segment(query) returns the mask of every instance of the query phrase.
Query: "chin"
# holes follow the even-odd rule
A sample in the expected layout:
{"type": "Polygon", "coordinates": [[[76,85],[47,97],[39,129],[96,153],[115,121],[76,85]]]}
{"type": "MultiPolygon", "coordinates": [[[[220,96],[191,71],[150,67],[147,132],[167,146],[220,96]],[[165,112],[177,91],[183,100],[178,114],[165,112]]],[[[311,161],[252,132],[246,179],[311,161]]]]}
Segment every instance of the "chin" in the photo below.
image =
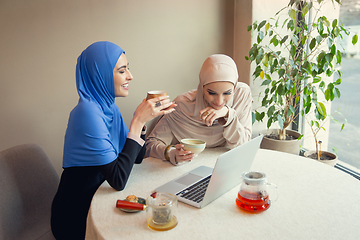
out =
{"type": "Polygon", "coordinates": [[[216,106],[212,105],[210,106],[216,110],[221,110],[225,105],[220,106],[216,106]]]}
{"type": "Polygon", "coordinates": [[[123,93],[116,94],[115,98],[116,97],[127,97],[129,93],[127,92],[121,92],[123,93]]]}

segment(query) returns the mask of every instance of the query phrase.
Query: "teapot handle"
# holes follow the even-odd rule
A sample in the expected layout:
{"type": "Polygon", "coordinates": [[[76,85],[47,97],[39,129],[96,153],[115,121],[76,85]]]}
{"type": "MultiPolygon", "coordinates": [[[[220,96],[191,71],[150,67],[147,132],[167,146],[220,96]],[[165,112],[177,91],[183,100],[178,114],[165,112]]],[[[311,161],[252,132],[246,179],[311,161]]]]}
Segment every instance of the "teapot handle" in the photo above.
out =
{"type": "Polygon", "coordinates": [[[272,187],[274,191],[271,192],[275,194],[272,194],[271,193],[271,198],[270,200],[274,202],[276,202],[278,198],[278,190],[276,185],[272,183],[265,183],[269,186],[272,187]],[[275,198],[274,196],[275,195],[275,198]]]}

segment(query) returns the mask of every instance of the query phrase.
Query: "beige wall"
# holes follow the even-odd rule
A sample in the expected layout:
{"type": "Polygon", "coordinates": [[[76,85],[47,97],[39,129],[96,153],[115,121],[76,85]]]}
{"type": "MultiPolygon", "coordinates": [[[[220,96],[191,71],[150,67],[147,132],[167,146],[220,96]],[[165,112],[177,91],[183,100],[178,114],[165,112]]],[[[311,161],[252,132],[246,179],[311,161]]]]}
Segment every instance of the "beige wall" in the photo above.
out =
{"type": "Polygon", "coordinates": [[[235,0],[235,5],[234,10],[235,8],[234,19],[234,50],[233,48],[234,59],[237,64],[240,78],[240,81],[244,82],[250,85],[250,63],[245,58],[248,54],[249,49],[250,49],[252,44],[251,33],[247,31],[247,27],[252,24],[253,20],[253,12],[252,10],[253,0],[235,0]]]}
{"type": "Polygon", "coordinates": [[[130,96],[117,100],[116,101],[128,125],[133,112],[148,90],[163,89],[172,97],[197,86],[198,80],[198,72],[203,61],[209,54],[222,53],[233,55],[234,0],[183,0],[179,1],[157,0],[152,1],[144,0],[112,0],[102,1],[80,0],[54,1],[42,0],[1,0],[0,5],[0,25],[1,33],[0,56],[0,150],[19,144],[34,142],[42,146],[52,161],[57,171],[61,174],[63,140],[69,113],[76,104],[78,97],[75,86],[75,68],[76,60],[81,51],[94,41],[108,40],[118,44],[125,49],[134,78],[130,86],[130,96]]]}

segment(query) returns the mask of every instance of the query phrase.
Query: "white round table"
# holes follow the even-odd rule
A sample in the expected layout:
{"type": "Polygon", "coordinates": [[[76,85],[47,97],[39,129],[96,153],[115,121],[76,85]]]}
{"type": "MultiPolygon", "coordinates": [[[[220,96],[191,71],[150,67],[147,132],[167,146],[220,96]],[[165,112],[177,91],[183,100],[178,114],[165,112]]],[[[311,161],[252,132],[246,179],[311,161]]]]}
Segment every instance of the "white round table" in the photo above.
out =
{"type": "Polygon", "coordinates": [[[145,198],[149,196],[155,188],[201,165],[205,165],[213,167],[218,156],[228,150],[224,148],[217,148],[213,149],[207,149],[191,162],[177,167],[158,159],[146,158],[142,164],[134,166],[125,190],[118,192],[113,189],[105,182],[98,190],[93,199],[89,213],[86,239],[186,239],[315,239],[360,239],[360,181],[341,171],[319,162],[299,156],[275,151],[259,149],[254,160],[251,170],[265,172],[268,181],[277,185],[279,197],[266,212],[253,214],[242,211],[236,206],[235,201],[239,186],[234,188],[202,209],[198,209],[179,202],[178,207],[178,225],[172,230],[160,232],[149,229],[146,224],[146,212],[126,213],[121,211],[115,207],[117,199],[124,199],[129,195],[134,195],[145,198]]]}

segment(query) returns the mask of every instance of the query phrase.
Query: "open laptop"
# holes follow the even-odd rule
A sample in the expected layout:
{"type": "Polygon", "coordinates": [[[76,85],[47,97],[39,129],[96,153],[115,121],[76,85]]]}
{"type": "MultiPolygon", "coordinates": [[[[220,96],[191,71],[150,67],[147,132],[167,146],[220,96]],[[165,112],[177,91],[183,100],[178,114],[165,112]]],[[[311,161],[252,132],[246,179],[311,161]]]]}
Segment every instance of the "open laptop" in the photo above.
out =
{"type": "Polygon", "coordinates": [[[261,142],[264,135],[261,135],[248,142],[226,152],[220,155],[217,160],[214,168],[203,166],[198,167],[187,173],[155,189],[155,192],[166,192],[177,196],[178,200],[182,202],[198,208],[202,208],[222,195],[237,185],[241,183],[241,176],[244,171],[249,171],[261,142]],[[201,188],[204,190],[199,190],[201,188]]]}

